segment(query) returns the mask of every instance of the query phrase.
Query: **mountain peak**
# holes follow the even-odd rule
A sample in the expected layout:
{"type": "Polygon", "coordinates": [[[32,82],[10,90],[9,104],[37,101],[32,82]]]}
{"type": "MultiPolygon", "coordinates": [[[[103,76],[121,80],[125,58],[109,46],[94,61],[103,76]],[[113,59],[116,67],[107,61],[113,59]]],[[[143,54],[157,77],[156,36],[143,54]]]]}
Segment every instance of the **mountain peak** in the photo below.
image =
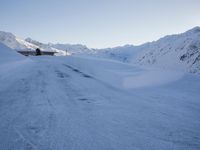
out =
{"type": "Polygon", "coordinates": [[[1,31],[0,32],[0,41],[5,41],[9,39],[14,39],[17,37],[15,35],[9,32],[1,31]]]}
{"type": "Polygon", "coordinates": [[[200,27],[198,26],[197,26],[185,32],[188,33],[195,34],[196,33],[200,33],[200,27]]]}

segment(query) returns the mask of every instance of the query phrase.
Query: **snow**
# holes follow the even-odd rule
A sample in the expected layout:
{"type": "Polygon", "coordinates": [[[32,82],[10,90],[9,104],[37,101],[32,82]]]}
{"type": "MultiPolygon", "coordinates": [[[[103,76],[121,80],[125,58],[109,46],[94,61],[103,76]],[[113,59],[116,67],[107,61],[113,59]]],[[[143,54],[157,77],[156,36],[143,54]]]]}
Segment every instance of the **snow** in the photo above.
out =
{"type": "MultiPolygon", "coordinates": [[[[200,148],[200,103],[199,98],[200,80],[199,76],[189,74],[185,74],[170,70],[161,70],[153,68],[142,68],[138,66],[122,63],[110,60],[79,56],[57,57],[52,57],[42,56],[40,57],[30,57],[31,61],[24,61],[11,70],[0,69],[0,148],[3,149],[25,150],[29,149],[38,150],[61,150],[65,149],[72,150],[78,150],[82,149],[91,150],[117,150],[121,149],[126,150],[167,150],[171,149],[180,150],[195,150],[200,148]]],[[[7,57],[6,63],[8,68],[14,66],[9,62],[21,62],[17,59],[25,58],[12,51],[3,46],[0,50],[3,52],[0,58],[7,57]]]]}
{"type": "Polygon", "coordinates": [[[32,39],[31,38],[23,39],[17,37],[11,33],[0,31],[0,41],[9,47],[15,50],[34,50],[38,47],[43,51],[51,51],[58,52],[57,56],[75,55],[80,56],[86,56],[90,55],[92,57],[107,59],[139,65],[158,68],[163,69],[167,69],[176,70],[198,74],[200,73],[200,27],[196,27],[182,34],[169,35],[164,37],[156,41],[143,44],[138,46],[130,45],[121,46],[112,48],[100,49],[91,49],[84,45],[78,44],[61,44],[57,43],[57,44],[50,43],[46,44],[32,39]]]}
{"type": "Polygon", "coordinates": [[[181,78],[184,74],[182,71],[163,69],[151,68],[144,67],[142,68],[135,65],[121,63],[121,62],[111,60],[103,59],[99,59],[91,57],[79,57],[75,56],[73,57],[69,57],[66,61],[69,65],[81,70],[92,76],[94,76],[101,80],[121,88],[126,88],[128,89],[135,88],[156,86],[174,81],[181,78]],[[78,57],[79,61],[76,61],[78,57]],[[93,63],[90,62],[92,61],[93,63]]]}
{"type": "Polygon", "coordinates": [[[0,42],[6,45],[12,49],[19,50],[32,50],[37,48],[38,47],[34,45],[23,40],[18,37],[17,37],[11,33],[7,32],[0,31],[0,42]]]}
{"type": "Polygon", "coordinates": [[[116,60],[118,61],[125,62],[132,64],[142,65],[144,66],[161,68],[168,69],[176,70],[193,73],[199,74],[200,72],[200,27],[196,27],[186,32],[181,34],[171,35],[166,36],[156,41],[143,44],[138,46],[129,45],[121,46],[123,47],[110,48],[97,51],[93,55],[98,57],[116,60]]]}
{"type": "Polygon", "coordinates": [[[129,76],[124,78],[123,86],[126,88],[138,88],[151,87],[161,85],[175,81],[179,79],[183,76],[183,73],[181,72],[169,70],[151,69],[149,70],[148,70],[137,72],[134,74],[129,75],[129,76]]]}
{"type": "Polygon", "coordinates": [[[148,48],[142,50],[144,51],[140,53],[138,57],[138,61],[140,64],[147,65],[151,65],[156,66],[162,68],[174,69],[178,69],[184,71],[196,73],[199,73],[199,67],[200,61],[198,60],[200,53],[200,27],[196,27],[184,33],[175,35],[167,36],[155,42],[151,43],[148,44],[148,48]],[[183,58],[185,59],[181,59],[181,57],[183,58]]]}
{"type": "Polygon", "coordinates": [[[69,54],[64,50],[61,50],[54,48],[47,44],[41,43],[33,40],[29,38],[25,40],[21,38],[17,37],[11,33],[7,32],[0,31],[0,42],[7,46],[8,47],[14,50],[19,51],[19,50],[22,51],[35,51],[36,48],[40,48],[43,51],[50,51],[57,52],[57,56],[64,56],[69,54]]]}
{"type": "Polygon", "coordinates": [[[43,51],[50,51],[57,52],[56,55],[57,56],[62,56],[71,55],[66,51],[61,49],[57,49],[53,47],[49,44],[45,44],[38,41],[34,40],[30,38],[26,38],[25,41],[26,42],[36,45],[38,47],[43,51]]]}
{"type": "Polygon", "coordinates": [[[137,46],[129,45],[124,45],[126,46],[121,46],[112,48],[100,49],[95,49],[95,52],[91,54],[94,56],[102,58],[106,58],[108,59],[115,60],[123,62],[129,62],[129,60],[131,60],[135,59],[135,58],[139,52],[139,50],[135,47],[137,46]]]}
{"type": "Polygon", "coordinates": [[[0,145],[0,149],[25,150],[78,150],[82,149],[91,150],[167,150],[195,150],[200,149],[200,79],[200,75],[187,73],[188,72],[199,73],[200,57],[199,51],[200,45],[200,28],[197,27],[182,34],[177,35],[167,36],[157,41],[139,46],[128,45],[121,47],[100,50],[90,49],[82,45],[58,44],[46,44],[30,39],[24,40],[6,32],[0,32],[0,145]],[[24,57],[15,51],[19,49],[34,49],[38,47],[45,50],[59,51],[61,55],[68,55],[65,50],[69,50],[69,54],[75,54],[70,56],[50,57],[46,56],[34,57],[24,57]]]}
{"type": "Polygon", "coordinates": [[[19,54],[10,48],[5,45],[1,43],[0,44],[0,64],[11,62],[16,61],[22,60],[24,57],[19,54]]]}
{"type": "Polygon", "coordinates": [[[50,46],[57,49],[61,49],[67,51],[69,54],[74,55],[84,55],[88,54],[93,53],[93,50],[88,48],[87,46],[79,44],[62,44],[56,43],[58,44],[49,43],[50,46]]]}

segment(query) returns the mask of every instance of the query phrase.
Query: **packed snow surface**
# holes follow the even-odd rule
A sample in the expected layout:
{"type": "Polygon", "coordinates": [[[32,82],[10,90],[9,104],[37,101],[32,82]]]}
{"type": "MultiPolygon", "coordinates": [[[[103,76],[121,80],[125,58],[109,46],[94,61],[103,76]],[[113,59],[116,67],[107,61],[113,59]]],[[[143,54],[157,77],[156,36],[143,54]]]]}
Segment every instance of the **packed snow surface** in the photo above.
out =
{"type": "MultiPolygon", "coordinates": [[[[7,150],[170,150],[196,150],[200,149],[200,77],[190,74],[184,74],[177,71],[148,69],[113,61],[83,57],[74,57],[70,56],[66,57],[31,57],[26,61],[20,62],[27,59],[18,59],[18,55],[3,52],[0,57],[0,59],[14,55],[17,59],[11,65],[9,60],[6,63],[8,68],[12,66],[12,70],[1,69],[1,65],[6,65],[0,62],[0,149],[7,150]]],[[[0,52],[4,51],[0,46],[0,52]]]]}

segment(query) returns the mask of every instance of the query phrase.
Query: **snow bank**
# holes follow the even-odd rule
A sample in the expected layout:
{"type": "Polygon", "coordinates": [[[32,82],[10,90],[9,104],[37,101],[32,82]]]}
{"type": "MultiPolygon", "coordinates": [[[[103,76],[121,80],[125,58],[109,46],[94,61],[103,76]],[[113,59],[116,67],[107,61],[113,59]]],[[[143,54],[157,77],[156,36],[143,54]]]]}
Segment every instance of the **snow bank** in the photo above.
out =
{"type": "Polygon", "coordinates": [[[25,57],[20,54],[19,54],[15,51],[1,43],[0,44],[0,65],[4,64],[5,63],[14,62],[12,61],[17,61],[25,59],[25,57]]]}
{"type": "Polygon", "coordinates": [[[81,71],[90,75],[115,87],[126,89],[139,88],[157,86],[168,83],[173,82],[181,78],[184,74],[184,73],[180,71],[149,68],[142,68],[138,66],[118,62],[118,61],[107,60],[103,59],[97,59],[86,57],[79,57],[69,56],[71,57],[67,57],[66,61],[68,65],[72,66],[77,69],[81,70],[81,71]]]}
{"type": "Polygon", "coordinates": [[[181,78],[184,74],[181,72],[171,70],[155,69],[150,69],[152,70],[147,70],[139,72],[138,73],[127,76],[123,79],[123,87],[127,89],[128,88],[137,88],[148,87],[157,86],[169,83],[177,80],[181,78]]]}
{"type": "Polygon", "coordinates": [[[124,68],[125,64],[118,62],[117,62],[110,60],[99,59],[90,57],[84,57],[72,56],[68,56],[66,60],[67,64],[73,66],[73,67],[78,69],[82,71],[83,72],[95,77],[96,78],[111,84],[113,85],[117,85],[121,84],[121,82],[120,78],[113,69],[120,68],[124,68]]]}
{"type": "Polygon", "coordinates": [[[11,79],[14,73],[15,75],[16,73],[21,71],[25,69],[24,68],[29,62],[33,62],[30,58],[26,58],[26,57],[20,54],[13,50],[1,43],[0,44],[0,75],[10,76],[11,79]]]}

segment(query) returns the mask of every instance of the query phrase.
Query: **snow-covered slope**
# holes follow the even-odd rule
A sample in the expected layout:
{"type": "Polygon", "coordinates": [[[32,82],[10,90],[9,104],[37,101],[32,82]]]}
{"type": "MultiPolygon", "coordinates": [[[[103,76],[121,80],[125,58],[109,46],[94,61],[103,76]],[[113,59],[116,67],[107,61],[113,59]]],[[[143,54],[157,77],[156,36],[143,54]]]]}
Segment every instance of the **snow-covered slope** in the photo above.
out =
{"type": "Polygon", "coordinates": [[[129,45],[124,45],[126,46],[122,46],[111,48],[99,49],[95,49],[94,54],[93,52],[93,56],[96,56],[102,58],[110,59],[119,61],[124,62],[129,62],[129,60],[134,60],[137,55],[139,51],[138,47],[137,46],[129,45]]]}
{"type": "Polygon", "coordinates": [[[51,43],[45,44],[40,42],[32,39],[31,38],[27,38],[26,40],[25,38],[25,41],[33,44],[36,45],[41,48],[46,49],[53,50],[51,51],[56,51],[60,50],[65,51],[66,54],[69,55],[87,55],[93,53],[93,50],[88,48],[87,46],[79,44],[58,44],[60,43],[56,44],[51,43]]]}
{"type": "Polygon", "coordinates": [[[66,55],[66,52],[63,50],[59,50],[50,46],[49,46],[46,44],[45,44],[31,40],[30,38],[25,40],[21,39],[22,38],[17,37],[11,33],[2,31],[0,31],[0,42],[4,44],[10,48],[16,50],[21,50],[19,51],[27,50],[25,51],[29,50],[31,51],[37,49],[35,48],[39,48],[44,51],[51,51],[58,52],[58,55],[66,55]]]}
{"type": "Polygon", "coordinates": [[[31,57],[32,61],[18,66],[13,74],[13,69],[5,72],[0,66],[0,149],[5,150],[11,149],[14,150],[115,150],[198,150],[200,146],[200,121],[199,117],[200,111],[199,91],[200,87],[200,80],[199,76],[188,74],[182,77],[170,71],[168,72],[149,70],[144,70],[138,67],[128,64],[111,61],[101,60],[75,56],[63,57],[45,57],[31,57]]]}
{"type": "Polygon", "coordinates": [[[6,45],[12,49],[19,50],[32,50],[37,48],[37,46],[28,42],[24,41],[24,40],[17,37],[11,33],[8,32],[0,31],[0,42],[6,45]]]}
{"type": "MultiPolygon", "coordinates": [[[[17,72],[19,72],[23,71],[23,67],[20,68],[22,69],[19,69],[19,67],[24,65],[29,64],[29,62],[33,62],[30,59],[22,55],[21,55],[14,50],[8,47],[2,43],[0,41],[0,77],[3,81],[5,79],[1,77],[5,76],[9,78],[9,80],[12,80],[15,76],[17,72]],[[10,72],[9,74],[7,73],[10,72]]],[[[4,87],[8,87],[8,85],[6,84],[0,84],[4,87]]],[[[0,96],[0,100],[2,100],[1,97],[1,93],[0,96]]],[[[8,81],[7,79],[6,81],[8,81]]]]}
{"type": "Polygon", "coordinates": [[[145,65],[149,65],[158,66],[164,68],[177,69],[184,70],[190,72],[196,73],[200,73],[200,27],[196,27],[184,33],[175,35],[167,36],[155,42],[150,43],[143,45],[143,49],[141,53],[138,55],[137,60],[130,60],[133,62],[137,62],[140,64],[145,65]]]}
{"type": "Polygon", "coordinates": [[[113,59],[118,61],[137,64],[146,66],[150,66],[164,68],[179,70],[189,72],[196,73],[200,73],[200,27],[196,27],[184,33],[167,36],[162,38],[157,41],[146,43],[139,46],[127,45],[119,47],[103,49],[90,49],[83,45],[79,44],[74,45],[70,44],[54,44],[50,43],[46,44],[28,38],[25,40],[18,38],[10,33],[4,32],[0,32],[0,41],[9,47],[16,50],[33,50],[38,47],[45,51],[56,51],[60,55],[68,55],[72,54],[77,55],[86,55],[100,58],[113,59]]]}
{"type": "Polygon", "coordinates": [[[44,51],[53,51],[58,53],[58,55],[67,55],[70,53],[68,53],[63,49],[55,48],[53,47],[49,44],[42,43],[38,41],[34,40],[30,38],[26,38],[25,41],[34,45],[35,45],[44,51]]]}
{"type": "Polygon", "coordinates": [[[129,63],[155,67],[173,69],[178,70],[195,73],[200,73],[200,27],[196,27],[184,33],[180,34],[166,36],[162,38],[157,41],[146,43],[142,45],[138,46],[128,45],[120,47],[104,49],[97,51],[96,50],[95,56],[112,59],[120,61],[129,63]]]}
{"type": "Polygon", "coordinates": [[[73,54],[78,55],[85,55],[90,54],[94,52],[93,50],[88,48],[87,46],[79,44],[55,44],[49,43],[49,44],[51,47],[64,50],[73,55],[73,54]]]}
{"type": "Polygon", "coordinates": [[[78,44],[56,44],[50,43],[46,44],[32,39],[30,38],[26,38],[25,40],[18,37],[13,34],[8,32],[0,31],[0,42],[1,42],[6,45],[12,49],[17,50],[22,50],[20,51],[27,50],[36,50],[34,49],[39,48],[43,51],[53,51],[58,53],[58,55],[69,55],[73,54],[78,55],[86,55],[90,54],[94,52],[94,50],[88,48],[84,45],[78,44]]]}
{"type": "Polygon", "coordinates": [[[24,57],[16,52],[16,51],[13,50],[0,42],[0,65],[6,63],[20,60],[24,59],[24,57]]]}
{"type": "Polygon", "coordinates": [[[86,47],[86,46],[79,44],[54,44],[50,43],[46,44],[32,39],[30,38],[26,38],[25,40],[18,37],[17,37],[11,33],[2,31],[0,31],[0,42],[4,43],[6,45],[12,49],[17,50],[34,50],[37,48],[39,48],[44,51],[51,51],[58,52],[58,55],[71,55],[69,54],[83,55],[83,54],[85,55],[93,53],[93,50],[86,47]]]}
{"type": "Polygon", "coordinates": [[[25,41],[33,44],[36,45],[41,48],[46,49],[52,50],[55,51],[60,50],[64,51],[69,55],[74,55],[72,54],[79,55],[83,54],[85,55],[93,53],[93,50],[88,48],[87,46],[79,44],[58,44],[60,43],[55,44],[51,43],[45,44],[38,41],[34,40],[30,38],[26,38],[25,41]]]}

